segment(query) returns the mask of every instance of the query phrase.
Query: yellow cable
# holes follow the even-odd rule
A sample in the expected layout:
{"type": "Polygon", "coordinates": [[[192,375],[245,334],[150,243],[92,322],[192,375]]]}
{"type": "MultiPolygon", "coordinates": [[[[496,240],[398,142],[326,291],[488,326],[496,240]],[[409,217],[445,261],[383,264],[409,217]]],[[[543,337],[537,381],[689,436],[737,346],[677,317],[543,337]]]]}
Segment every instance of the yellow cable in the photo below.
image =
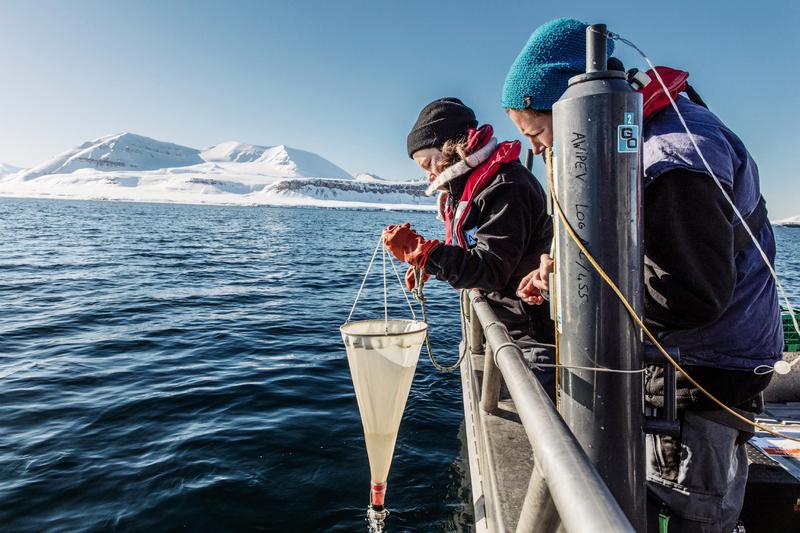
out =
{"type": "MultiPolygon", "coordinates": [[[[568,221],[556,196],[553,182],[552,153],[546,156],[548,184],[553,204],[569,235],[594,268],[616,295],[634,321],[664,357],[677,371],[681,372],[692,385],[718,406],[742,422],[775,436],[800,443],[800,438],[793,437],[778,432],[757,422],[752,421],[741,415],[718,399],[703,387],[682,368],[667,352],[638,316],[623,294],[598,263],[583,244],[568,221]]],[[[548,148],[548,153],[553,151],[548,148]]]]}
{"type": "MultiPolygon", "coordinates": [[[[556,410],[560,411],[561,406],[560,383],[560,353],[559,342],[558,319],[558,302],[556,294],[556,286],[549,287],[553,311],[553,320],[555,336],[555,374],[556,410]]],[[[552,150],[548,148],[545,152],[545,163],[547,168],[548,180],[552,180],[552,150]]],[[[555,224],[553,228],[554,233],[553,244],[553,254],[555,257],[555,246],[557,246],[557,242],[555,238],[555,224]]],[[[555,262],[553,266],[554,279],[557,274],[555,262]]]]}

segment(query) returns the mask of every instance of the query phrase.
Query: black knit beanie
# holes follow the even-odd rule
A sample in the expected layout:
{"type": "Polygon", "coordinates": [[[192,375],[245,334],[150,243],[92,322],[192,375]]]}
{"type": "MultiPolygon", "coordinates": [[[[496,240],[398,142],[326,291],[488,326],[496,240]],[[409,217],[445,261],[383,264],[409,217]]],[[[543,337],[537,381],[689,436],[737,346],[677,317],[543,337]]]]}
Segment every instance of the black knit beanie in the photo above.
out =
{"type": "Polygon", "coordinates": [[[463,103],[460,99],[452,97],[445,97],[434,101],[425,106],[420,113],[418,118],[407,137],[407,149],[409,157],[413,158],[413,154],[422,149],[434,147],[438,148],[444,145],[447,140],[456,139],[467,134],[468,129],[477,127],[478,123],[474,111],[463,103]]]}

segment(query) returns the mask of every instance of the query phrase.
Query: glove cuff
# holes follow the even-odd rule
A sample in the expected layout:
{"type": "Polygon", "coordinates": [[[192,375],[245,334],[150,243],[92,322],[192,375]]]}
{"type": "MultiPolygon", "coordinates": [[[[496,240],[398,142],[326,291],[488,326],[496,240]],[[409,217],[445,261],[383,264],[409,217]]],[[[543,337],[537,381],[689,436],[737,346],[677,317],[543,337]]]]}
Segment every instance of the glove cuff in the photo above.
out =
{"type": "Polygon", "coordinates": [[[415,265],[421,269],[425,269],[426,264],[430,254],[442,244],[439,240],[430,240],[424,242],[420,247],[420,252],[419,257],[415,265]]]}

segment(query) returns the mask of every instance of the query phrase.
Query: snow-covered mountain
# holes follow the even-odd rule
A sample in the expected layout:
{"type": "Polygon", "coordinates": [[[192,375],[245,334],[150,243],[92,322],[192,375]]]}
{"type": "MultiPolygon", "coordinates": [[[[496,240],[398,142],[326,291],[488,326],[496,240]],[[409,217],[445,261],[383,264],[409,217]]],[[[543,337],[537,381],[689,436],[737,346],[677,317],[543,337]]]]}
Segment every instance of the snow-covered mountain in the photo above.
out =
{"type": "Polygon", "coordinates": [[[0,177],[18,172],[22,168],[16,166],[5,163],[0,162],[0,177]]]}
{"type": "Polygon", "coordinates": [[[200,156],[204,161],[216,163],[249,163],[240,169],[273,174],[277,176],[298,178],[309,177],[340,179],[353,179],[348,172],[329,161],[314,153],[289,147],[284,145],[269,147],[248,144],[235,141],[230,141],[216,145],[201,152],[200,156]]]}
{"type": "Polygon", "coordinates": [[[314,153],[285,146],[285,144],[273,147],[267,148],[263,153],[252,165],[265,165],[275,168],[283,176],[296,178],[311,177],[341,179],[352,179],[351,175],[340,167],[314,153]]]}
{"type": "Polygon", "coordinates": [[[267,147],[243,143],[235,141],[229,141],[211,147],[204,150],[200,154],[203,160],[211,162],[231,162],[242,163],[256,161],[262,156],[267,147]]]}
{"type": "Polygon", "coordinates": [[[773,224],[778,225],[790,227],[800,227],[800,215],[792,217],[772,222],[773,224]]]}
{"type": "Polygon", "coordinates": [[[423,195],[423,182],[391,182],[370,174],[361,174],[354,179],[347,171],[315,153],[282,145],[269,147],[229,141],[201,150],[164,142],[129,132],[99,138],[62,153],[35,167],[0,176],[0,195],[192,203],[293,205],[310,205],[334,207],[371,207],[419,209],[434,209],[434,200],[423,195]]]}
{"type": "Polygon", "coordinates": [[[113,170],[151,170],[194,165],[203,162],[199,150],[156,140],[131,133],[110,135],[86,142],[75,148],[66,151],[43,163],[20,173],[18,177],[25,181],[45,175],[70,173],[82,169],[94,169],[102,171],[113,170]]]}

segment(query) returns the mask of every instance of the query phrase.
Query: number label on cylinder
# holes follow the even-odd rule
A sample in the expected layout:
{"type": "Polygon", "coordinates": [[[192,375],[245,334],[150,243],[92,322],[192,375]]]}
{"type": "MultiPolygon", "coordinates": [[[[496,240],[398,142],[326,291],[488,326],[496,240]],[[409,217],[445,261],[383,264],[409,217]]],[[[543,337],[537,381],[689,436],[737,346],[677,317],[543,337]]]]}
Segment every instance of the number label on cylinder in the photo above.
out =
{"type": "Polygon", "coordinates": [[[623,153],[635,153],[638,151],[639,141],[639,129],[638,125],[634,124],[634,113],[624,113],[624,123],[618,126],[618,152],[623,153]]]}

